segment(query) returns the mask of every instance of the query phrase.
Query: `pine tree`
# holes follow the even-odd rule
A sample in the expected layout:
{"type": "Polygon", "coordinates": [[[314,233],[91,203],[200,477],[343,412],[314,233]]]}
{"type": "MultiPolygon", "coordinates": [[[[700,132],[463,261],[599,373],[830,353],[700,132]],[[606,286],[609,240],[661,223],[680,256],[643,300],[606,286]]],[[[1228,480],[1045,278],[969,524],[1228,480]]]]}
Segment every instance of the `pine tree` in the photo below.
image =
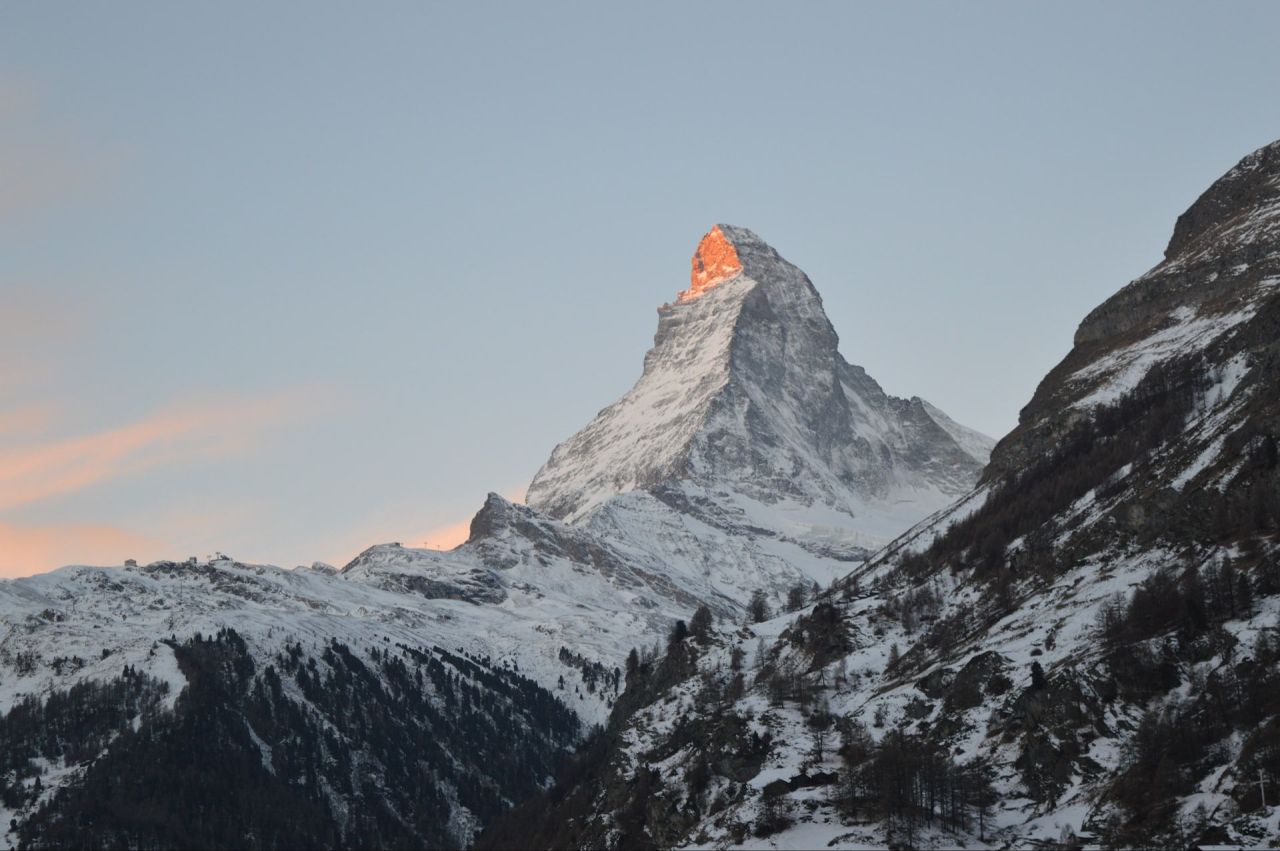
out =
{"type": "Polygon", "coordinates": [[[752,623],[760,623],[769,619],[770,615],[769,607],[765,593],[761,590],[757,589],[752,595],[749,604],[749,612],[752,623]]]}
{"type": "Polygon", "coordinates": [[[1038,691],[1044,690],[1047,686],[1047,679],[1044,670],[1039,661],[1033,661],[1031,668],[1031,690],[1038,691]]]}
{"type": "Polygon", "coordinates": [[[711,611],[706,605],[702,605],[696,610],[689,623],[689,632],[700,642],[705,643],[709,638],[713,624],[713,619],[711,611]]]}
{"type": "Polygon", "coordinates": [[[683,642],[689,635],[689,630],[684,620],[677,620],[669,635],[668,644],[668,649],[676,646],[683,642]]]}
{"type": "Polygon", "coordinates": [[[806,590],[804,584],[798,583],[789,588],[786,606],[788,612],[795,612],[800,610],[805,605],[806,595],[806,590]]]}

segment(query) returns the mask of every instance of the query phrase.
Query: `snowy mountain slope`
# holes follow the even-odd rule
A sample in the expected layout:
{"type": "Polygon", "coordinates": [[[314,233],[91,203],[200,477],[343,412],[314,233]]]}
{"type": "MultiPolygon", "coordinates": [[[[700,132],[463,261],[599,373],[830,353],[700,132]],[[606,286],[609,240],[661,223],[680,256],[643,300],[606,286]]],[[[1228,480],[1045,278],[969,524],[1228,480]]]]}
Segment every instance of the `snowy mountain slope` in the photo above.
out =
{"type": "Polygon", "coordinates": [[[630,677],[606,732],[569,776],[582,778],[498,821],[482,839],[482,847],[511,847],[515,835],[554,847],[913,847],[1073,847],[1084,842],[1119,847],[1269,847],[1280,833],[1280,808],[1263,806],[1258,784],[1280,784],[1280,292],[1280,141],[1245,158],[1181,216],[1164,261],[1091,313],[1081,325],[1073,351],[1044,380],[974,490],[911,529],[805,610],[673,647],[630,677]]]}
{"type": "Polygon", "coordinates": [[[986,461],[991,441],[959,425],[923,400],[890,398],[861,368],[847,364],[837,351],[838,339],[808,278],[749,230],[719,224],[704,238],[694,258],[693,287],[659,310],[659,327],[639,380],[629,393],[556,449],[528,488],[528,505],[548,515],[578,523],[607,507],[610,498],[636,490],[650,491],[679,510],[727,530],[777,534],[823,553],[852,557],[897,535],[912,523],[967,490],[986,461]]]}
{"type": "MultiPolygon", "coordinates": [[[[464,681],[471,665],[482,670],[469,679],[487,714],[492,702],[503,708],[466,725],[501,725],[516,763],[503,763],[524,772],[492,782],[462,728],[435,732],[436,749],[430,778],[412,780],[419,792],[392,809],[390,826],[370,827],[345,815],[361,793],[349,790],[326,791],[323,820],[330,832],[311,836],[317,844],[464,844],[480,824],[546,778],[554,764],[553,753],[573,741],[565,725],[585,726],[603,719],[619,688],[620,666],[630,648],[659,640],[677,618],[688,618],[703,601],[719,611],[739,611],[746,580],[740,575],[707,579],[644,553],[622,551],[582,529],[565,526],[493,495],[476,518],[471,541],[450,554],[385,545],[370,548],[340,572],[324,567],[289,570],[225,560],[111,568],[76,567],[0,584],[0,711],[12,713],[30,701],[63,701],[72,690],[144,679],[166,689],[157,699],[161,713],[134,721],[165,742],[172,726],[191,716],[191,688],[208,677],[192,679],[190,660],[209,653],[195,636],[234,635],[229,646],[257,677],[248,683],[233,678],[206,709],[225,715],[260,712],[256,687],[296,658],[302,663],[272,706],[286,717],[331,719],[323,724],[352,723],[310,692],[308,684],[326,678],[361,683],[368,669],[394,671],[378,652],[402,647],[409,664],[423,667],[422,652],[452,666],[447,654],[460,655],[464,681]],[[412,828],[429,804],[448,813],[448,826],[412,828]],[[529,714],[529,730],[502,720],[511,714],[529,714]],[[333,646],[352,649],[360,664],[329,652],[333,646]],[[562,702],[563,717],[545,706],[562,702]]],[[[8,835],[9,843],[30,842],[66,809],[88,806],[83,797],[93,778],[83,761],[50,755],[51,762],[3,764],[4,803],[22,831],[8,835]]],[[[297,721],[281,728],[248,721],[223,736],[221,759],[235,766],[236,729],[258,741],[271,776],[284,770],[280,760],[329,766],[336,745],[315,745],[299,754],[297,721]]],[[[426,700],[447,712],[438,689],[421,685],[418,698],[391,692],[397,683],[377,676],[359,699],[387,713],[406,700],[426,700]]],[[[111,755],[104,765],[143,759],[123,731],[87,751],[111,755]]],[[[379,782],[403,784],[412,779],[396,773],[404,757],[391,754],[369,768],[379,782]]],[[[364,753],[371,727],[341,730],[352,753],[364,753]]],[[[232,784],[270,783],[271,777],[221,777],[232,784]]],[[[184,841],[168,835],[161,844],[211,841],[206,833],[184,841]]],[[[723,571],[731,568],[731,548],[718,555],[723,571]]],[[[415,724],[447,723],[419,713],[415,724]]],[[[790,569],[779,559],[761,569],[790,569]]],[[[0,722],[0,741],[12,736],[0,722]]]]}
{"type": "MultiPolygon", "coordinates": [[[[747,597],[768,576],[784,588],[806,578],[791,563],[800,562],[831,579],[835,569],[797,546],[774,542],[775,554],[689,519],[673,528],[670,508],[649,498],[659,519],[633,514],[627,538],[651,541],[644,547],[613,544],[592,531],[555,522],[494,495],[476,517],[470,542],[449,553],[384,545],[370,548],[340,572],[323,567],[288,570],[221,559],[197,563],[167,563],[121,568],[76,567],[0,584],[0,711],[8,711],[33,696],[45,700],[88,682],[112,682],[124,669],[168,685],[161,703],[171,712],[190,684],[176,658],[176,646],[196,635],[212,636],[231,629],[245,644],[245,656],[262,672],[296,646],[309,658],[319,659],[332,641],[367,652],[387,645],[439,649],[531,678],[588,724],[603,720],[619,686],[620,666],[630,648],[659,641],[677,618],[688,618],[700,603],[737,618],[747,597]]],[[[71,765],[45,770],[41,794],[10,803],[10,816],[25,824],[65,786],[84,783],[84,771],[71,765]]],[[[470,811],[466,800],[450,801],[453,844],[464,842],[485,814],[470,811]]],[[[290,699],[309,705],[295,690],[290,699]]]]}
{"type": "MultiPolygon", "coordinates": [[[[484,606],[454,598],[425,596],[421,588],[401,587],[386,575],[343,576],[319,569],[286,569],[224,560],[194,564],[165,562],[139,567],[115,568],[72,567],[0,585],[0,661],[6,674],[0,675],[0,708],[7,709],[23,694],[44,694],[87,677],[111,675],[127,664],[171,684],[176,694],[185,684],[158,640],[231,628],[245,637],[255,654],[264,660],[292,642],[319,647],[336,637],[351,643],[397,642],[436,645],[521,669],[543,682],[555,683],[566,670],[557,660],[556,636],[609,659],[632,645],[630,636],[610,638],[634,627],[620,608],[578,633],[575,602],[561,599],[535,617],[521,610],[521,589],[511,588],[513,606],[484,606]],[[51,659],[78,657],[83,663],[58,666],[51,659]]],[[[566,701],[588,719],[599,716],[598,698],[566,701]]],[[[365,554],[366,563],[377,558],[381,547],[365,554]]]]}
{"type": "MultiPolygon", "coordinates": [[[[618,664],[632,646],[661,635],[677,617],[687,617],[703,601],[723,612],[738,611],[738,604],[702,582],[652,558],[624,552],[582,530],[542,518],[493,494],[475,520],[471,541],[450,553],[382,544],[368,549],[339,572],[321,568],[287,570],[225,559],[193,564],[167,562],[121,569],[76,567],[0,584],[0,663],[12,666],[19,655],[41,662],[62,655],[92,660],[86,668],[60,673],[40,663],[29,676],[0,679],[14,688],[0,693],[6,708],[18,694],[49,691],[95,670],[102,650],[110,653],[103,672],[132,664],[181,688],[162,659],[148,656],[157,638],[232,628],[263,648],[263,658],[296,639],[322,645],[332,635],[362,642],[383,640],[427,642],[514,665],[552,688],[567,670],[558,657],[561,645],[600,663],[618,664]]],[[[605,695],[582,695],[567,702],[589,722],[603,717],[605,695]]]]}
{"type": "MultiPolygon", "coordinates": [[[[1169,748],[1170,737],[1206,736],[1200,714],[1236,687],[1232,662],[1205,646],[1187,659],[1168,692],[1142,663],[1122,669],[1098,625],[1118,594],[1127,599],[1158,569],[1187,555],[1160,550],[1080,566],[1016,610],[949,648],[932,647],[930,663],[892,662],[897,654],[934,637],[917,625],[908,629],[878,592],[833,599],[836,627],[815,608],[753,625],[746,637],[730,633],[685,657],[677,681],[645,694],[646,682],[665,679],[667,659],[634,677],[622,702],[639,693],[640,708],[603,739],[607,746],[585,782],[561,793],[569,803],[538,820],[544,797],[498,822],[479,847],[527,847],[532,827],[535,847],[632,847],[650,842],[660,847],[725,848],[878,848],[897,843],[920,848],[1031,848],[1109,838],[1126,847],[1175,847],[1178,840],[1125,812],[1123,781],[1152,784],[1148,776],[1127,780],[1142,765],[1140,733],[1169,748]],[[834,657],[820,649],[833,638],[844,649],[834,657]],[[1047,673],[1038,685],[1032,672],[1036,663],[1047,673]],[[526,839],[508,842],[509,830],[526,839]]],[[[1280,822],[1276,811],[1260,812],[1251,780],[1256,774],[1262,726],[1249,721],[1199,771],[1169,782],[1172,805],[1151,794],[1153,813],[1168,805],[1180,837],[1216,837],[1220,844],[1267,848],[1280,822]]],[[[1265,652],[1268,666],[1278,661],[1271,636],[1280,625],[1280,595],[1259,599],[1251,615],[1224,619],[1219,632],[1243,655],[1241,676],[1265,652]]],[[[991,601],[974,588],[940,583],[929,590],[939,602],[925,617],[953,623],[966,608],[982,619],[991,601]]],[[[1273,699],[1280,684],[1273,673],[1242,688],[1246,705],[1273,699]]],[[[1197,553],[1209,563],[1217,552],[1197,553]]]]}
{"type": "Polygon", "coordinates": [[[974,481],[990,442],[918,399],[894,399],[836,353],[836,339],[811,283],[749,232],[727,227],[698,250],[691,289],[662,310],[658,337],[636,389],[555,453],[535,483],[531,508],[491,495],[474,519],[468,542],[449,552],[374,545],[345,567],[286,570],[223,559],[112,568],[78,567],[0,584],[0,739],[17,743],[62,721],[63,706],[84,704],[101,722],[73,733],[74,745],[0,763],[0,798],[17,827],[6,839],[29,844],[253,844],[296,831],[314,844],[464,844],[485,821],[547,778],[554,756],[584,727],[604,720],[621,687],[621,665],[632,647],[659,647],[674,623],[704,604],[717,617],[739,619],[756,591],[777,602],[795,587],[828,586],[869,550],[974,481]],[[116,785],[110,771],[138,773],[163,786],[161,767],[180,759],[193,722],[219,731],[207,742],[210,773],[187,776],[184,795],[217,795],[216,788],[258,789],[245,799],[223,802],[230,814],[260,798],[278,803],[255,816],[184,827],[135,820],[141,786],[116,785]],[[502,767],[487,767],[479,735],[514,754],[502,767]],[[349,761],[362,763],[367,785],[350,785],[349,761]],[[136,707],[127,718],[110,708],[122,699],[136,707]],[[92,835],[74,833],[73,823],[97,824],[92,835]],[[307,779],[297,789],[283,778],[300,773],[307,779]],[[426,736],[425,755],[406,750],[426,736]],[[377,787],[417,790],[380,796],[377,787]]]}
{"type": "Polygon", "coordinates": [[[9,843],[118,845],[149,841],[163,845],[260,843],[271,820],[302,844],[460,844],[502,805],[542,783],[558,752],[577,736],[578,720],[551,695],[518,674],[518,629],[511,628],[506,642],[490,628],[501,613],[457,601],[427,600],[344,579],[327,569],[284,570],[223,560],[203,563],[164,563],[120,569],[74,567],[0,585],[0,700],[6,713],[0,735],[9,747],[3,760],[3,804],[20,829],[5,836],[9,843]],[[134,777],[147,765],[167,765],[175,774],[153,778],[176,796],[214,794],[209,787],[259,788],[263,796],[279,795],[283,809],[267,819],[227,801],[222,822],[175,834],[163,823],[133,820],[152,793],[112,778],[112,765],[134,777]],[[94,689],[118,689],[139,682],[159,688],[159,712],[140,715],[79,741],[114,705],[94,702],[94,689]],[[492,727],[514,755],[511,774],[489,781],[490,765],[466,749],[452,718],[474,727],[492,727]],[[418,707],[392,748],[370,738],[368,713],[386,715],[404,704],[418,707]],[[105,816],[85,823],[107,832],[63,834],[70,812],[110,805],[125,820],[113,829],[105,816]],[[354,761],[370,783],[402,787],[407,795],[380,797],[368,787],[351,788],[342,766],[354,761]],[[369,670],[396,671],[386,653],[402,654],[420,678],[414,683],[369,677],[369,670]],[[190,759],[191,723],[197,723],[209,762],[195,774],[172,764],[190,759]],[[449,709],[462,683],[485,702],[478,714],[449,709]],[[45,731],[70,702],[75,709],[52,750],[45,731]],[[435,752],[395,753],[434,728],[435,752]],[[88,792],[106,782],[123,799],[113,804],[88,792]],[[283,779],[304,766],[311,781],[297,791],[283,779]],[[374,825],[353,814],[361,807],[386,812],[374,825]],[[326,702],[336,697],[359,701],[359,712],[326,702]],[[451,677],[435,677],[443,658],[455,670],[451,677]],[[405,774],[420,759],[427,776],[405,774]]]}

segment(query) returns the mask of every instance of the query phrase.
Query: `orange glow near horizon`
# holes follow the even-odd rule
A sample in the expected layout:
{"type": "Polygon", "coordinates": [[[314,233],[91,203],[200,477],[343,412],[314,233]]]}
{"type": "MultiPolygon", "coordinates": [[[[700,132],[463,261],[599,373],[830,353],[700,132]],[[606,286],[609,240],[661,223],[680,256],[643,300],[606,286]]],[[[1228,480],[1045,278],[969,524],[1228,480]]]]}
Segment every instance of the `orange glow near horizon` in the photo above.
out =
{"type": "MultiPolygon", "coordinates": [[[[467,519],[437,527],[426,534],[422,541],[422,546],[429,549],[450,550],[466,542],[470,535],[470,523],[473,515],[469,515],[467,519]]],[[[505,489],[501,494],[505,499],[518,504],[523,504],[526,496],[526,487],[521,485],[505,489]]]]}
{"type": "MultiPolygon", "coordinates": [[[[177,555],[171,543],[87,517],[83,521],[37,520],[30,515],[15,517],[11,512],[113,483],[158,468],[175,468],[252,451],[268,429],[329,405],[327,389],[316,384],[257,396],[176,404],[124,425],[69,437],[45,437],[43,431],[58,424],[61,412],[57,407],[36,405],[0,410],[0,577],[29,576],[69,564],[118,565],[130,557],[142,563],[177,555]]],[[[210,526],[211,520],[203,509],[188,524],[198,534],[210,526]]]]}
{"type": "MultiPolygon", "coordinates": [[[[412,512],[404,508],[394,512],[395,518],[383,517],[374,524],[344,530],[340,539],[325,545],[320,550],[340,554],[327,562],[340,567],[372,545],[394,541],[400,541],[405,547],[446,551],[454,549],[467,541],[475,511],[460,505],[456,512],[444,515],[446,517],[462,518],[432,526],[427,532],[405,532],[416,524],[405,515],[412,512]]],[[[522,484],[504,488],[500,493],[506,500],[523,505],[527,488],[522,484]]]]}
{"type": "Polygon", "coordinates": [[[120,565],[129,557],[144,563],[164,556],[168,548],[161,542],[111,526],[79,524],[24,526],[0,522],[0,578],[13,578],[45,572],[69,564],[120,565]]]}
{"type": "Polygon", "coordinates": [[[714,226],[701,240],[692,259],[691,267],[691,285],[689,289],[678,293],[677,302],[687,302],[697,297],[707,290],[735,276],[742,271],[742,265],[735,248],[718,226],[714,226]]]}
{"type": "Polygon", "coordinates": [[[423,547],[430,549],[450,550],[466,542],[470,533],[470,519],[440,527],[428,532],[423,541],[423,547]]]}

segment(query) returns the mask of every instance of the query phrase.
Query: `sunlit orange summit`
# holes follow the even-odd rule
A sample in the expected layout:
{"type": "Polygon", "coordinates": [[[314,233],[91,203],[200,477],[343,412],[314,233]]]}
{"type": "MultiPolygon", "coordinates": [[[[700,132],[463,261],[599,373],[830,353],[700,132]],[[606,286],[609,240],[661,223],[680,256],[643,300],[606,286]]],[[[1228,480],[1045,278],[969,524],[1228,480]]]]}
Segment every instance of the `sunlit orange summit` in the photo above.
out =
{"type": "Polygon", "coordinates": [[[678,302],[685,302],[694,299],[705,291],[735,276],[742,271],[742,265],[734,247],[724,235],[718,226],[714,226],[702,239],[692,259],[691,288],[678,294],[678,302]]]}

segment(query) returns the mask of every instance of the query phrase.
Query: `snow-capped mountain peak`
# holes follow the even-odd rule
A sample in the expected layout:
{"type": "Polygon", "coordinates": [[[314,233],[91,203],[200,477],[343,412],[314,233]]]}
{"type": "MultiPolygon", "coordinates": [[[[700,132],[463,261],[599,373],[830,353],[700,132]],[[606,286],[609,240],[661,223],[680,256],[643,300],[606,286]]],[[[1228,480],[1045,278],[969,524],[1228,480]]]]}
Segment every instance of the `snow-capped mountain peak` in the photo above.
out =
{"type": "MultiPolygon", "coordinates": [[[[1280,644],[1280,245],[1280,148],[1278,141],[1248,156],[1211,186],[1179,219],[1163,261],[1088,313],[1070,352],[1042,381],[1013,431],[998,444],[978,487],[867,560],[813,603],[771,618],[757,608],[751,624],[681,645],[635,670],[605,733],[572,782],[492,825],[476,847],[934,848],[1265,847],[1280,834],[1280,644]]],[[[769,441],[785,414],[804,415],[793,394],[820,384],[762,383],[742,354],[766,352],[767,324],[740,320],[731,346],[729,393],[743,392],[759,410],[758,444],[781,454],[804,444],[769,441]]],[[[970,436],[920,399],[880,406],[926,418],[963,446],[970,436]]],[[[736,244],[743,277],[759,283],[744,301],[774,295],[743,244],[736,244]]],[[[877,399],[878,387],[855,367],[846,367],[846,399],[877,399]]],[[[694,443],[691,459],[712,458],[727,428],[714,412],[703,427],[711,450],[694,443]]],[[[624,496],[593,512],[586,525],[599,530],[624,496]]],[[[710,463],[710,474],[724,481],[734,468],[710,463]]]]}
{"type": "Polygon", "coordinates": [[[717,526],[749,526],[794,536],[798,526],[812,525],[805,511],[839,515],[850,536],[859,535],[863,547],[890,538],[967,489],[978,475],[992,442],[953,422],[927,402],[892,398],[861,368],[848,364],[838,352],[838,337],[809,278],[752,231],[721,223],[704,236],[694,253],[690,288],[659,310],[658,329],[640,379],[632,389],[556,450],[528,488],[527,503],[541,513],[576,523],[618,495],[637,490],[669,495],[674,489],[684,494],[682,508],[701,504],[699,514],[717,526]],[[785,519],[772,510],[785,503],[789,508],[785,519]]]}
{"type": "MultiPolygon", "coordinates": [[[[59,738],[42,737],[49,793],[26,790],[30,762],[24,755],[0,781],[15,843],[37,836],[57,848],[53,822],[88,805],[108,807],[95,778],[152,772],[157,735],[174,759],[189,760],[192,722],[211,750],[203,762],[240,767],[209,789],[259,788],[295,796],[307,774],[307,805],[294,807],[315,845],[466,846],[479,825],[538,786],[582,725],[603,721],[622,692],[624,659],[655,659],[681,619],[739,621],[758,593],[773,604],[832,582],[880,541],[902,531],[974,483],[990,443],[918,398],[890,398],[862,369],[844,362],[820,297],[805,275],[750,231],[720,224],[704,237],[694,256],[689,289],[659,310],[659,328],[636,387],[553,453],[520,506],[492,493],[473,520],[467,542],[448,552],[389,544],[371,546],[340,570],[324,565],[291,571],[224,558],[118,569],[78,568],[0,585],[0,709],[19,719],[67,705],[67,689],[82,689],[107,706],[126,693],[148,701],[143,713],[105,714],[113,740],[91,724],[69,750],[59,738]],[[387,804],[388,818],[365,818],[387,789],[412,790],[387,804]],[[502,752],[501,783],[484,776],[502,752]],[[105,687],[85,683],[118,672],[105,687]],[[63,810],[43,806],[61,794],[63,810]]],[[[249,823],[256,836],[276,836],[266,824],[249,823]]],[[[149,844],[183,846],[191,841],[152,839],[149,844]]],[[[121,833],[90,844],[121,844],[121,833]]]]}

